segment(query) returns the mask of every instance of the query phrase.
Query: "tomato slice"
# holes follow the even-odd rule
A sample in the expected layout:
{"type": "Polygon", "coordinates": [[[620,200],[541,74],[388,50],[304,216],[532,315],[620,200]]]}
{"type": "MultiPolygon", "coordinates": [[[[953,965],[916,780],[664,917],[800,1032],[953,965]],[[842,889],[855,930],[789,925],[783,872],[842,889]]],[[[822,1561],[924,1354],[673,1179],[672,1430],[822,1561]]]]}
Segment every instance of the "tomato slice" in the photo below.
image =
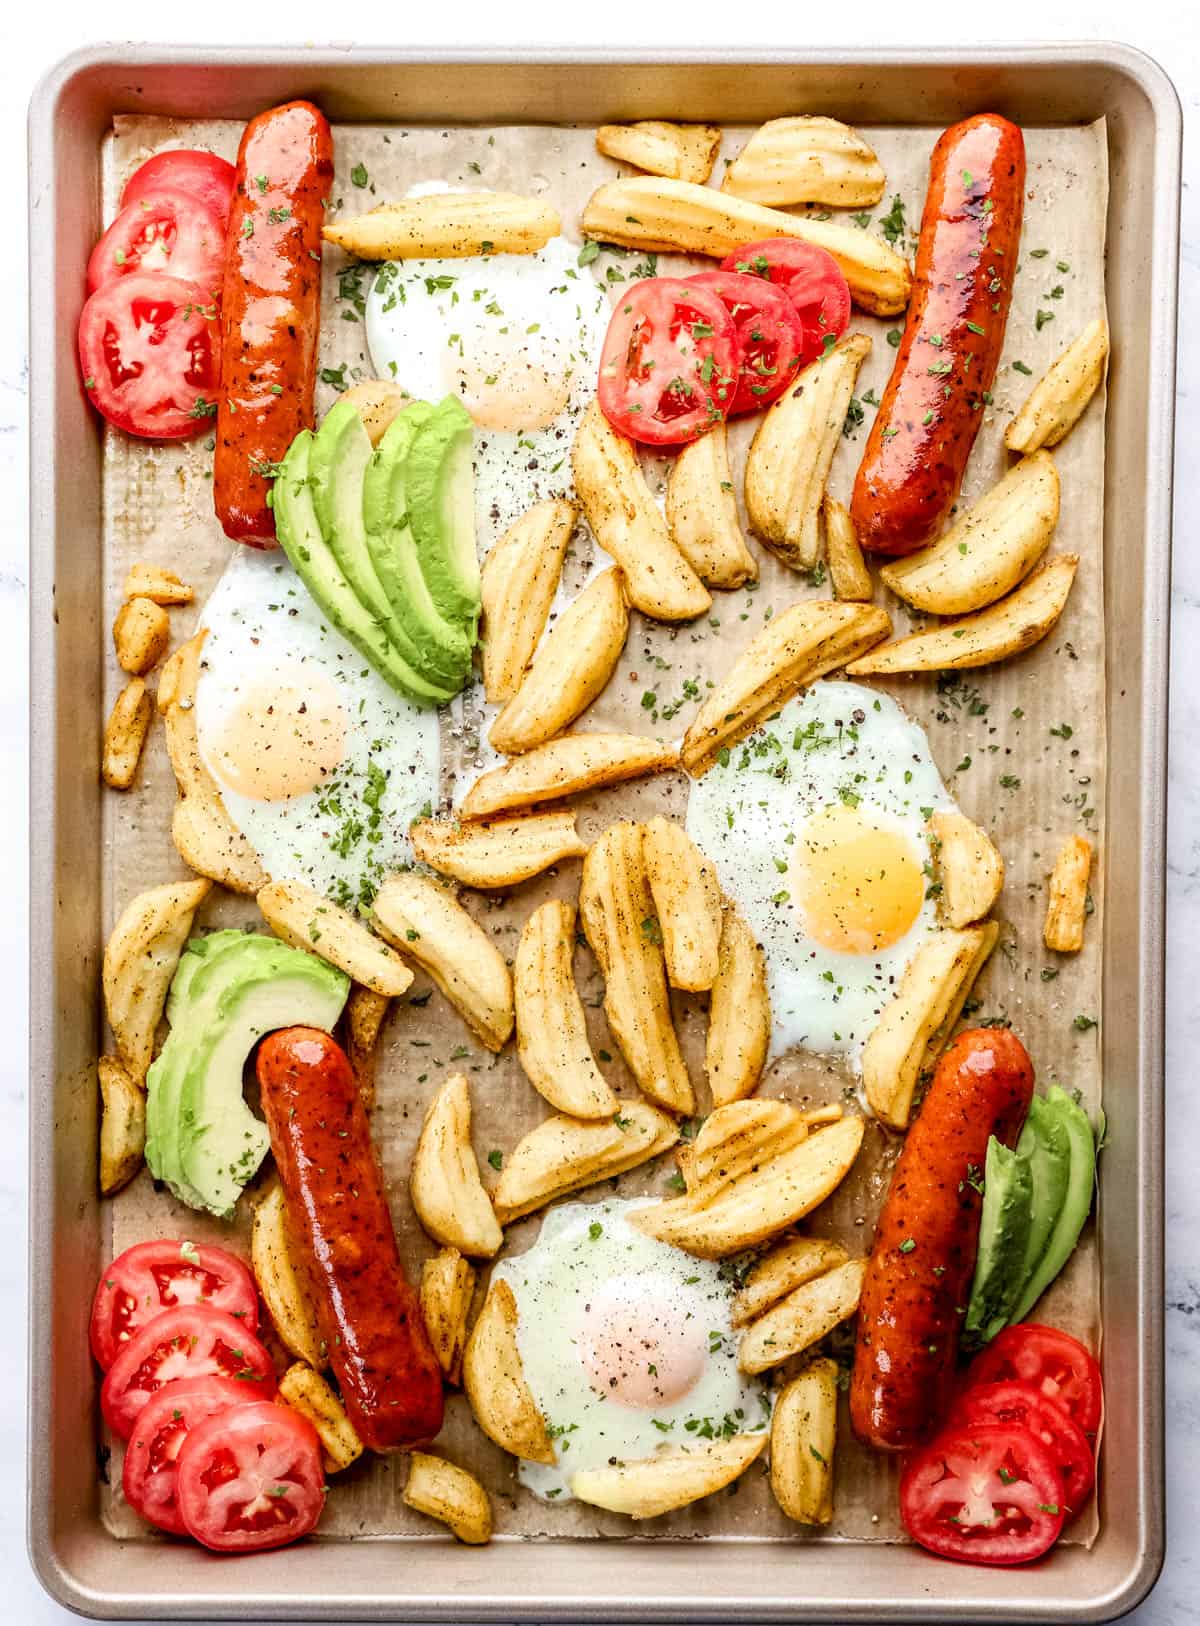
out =
{"type": "Polygon", "coordinates": [[[269,1399],[275,1392],[274,1367],[266,1348],[242,1322],[225,1312],[199,1305],[162,1312],[151,1320],[124,1346],[106,1375],[101,1390],[102,1411],[110,1427],[123,1438],[129,1438],[144,1406],[164,1385],[176,1379],[214,1376],[233,1379],[253,1392],[256,1399],[269,1399]]]}
{"type": "Polygon", "coordinates": [[[697,274],[686,279],[690,284],[711,288],[722,301],[734,321],[740,352],[738,383],[728,414],[736,415],[761,409],[781,395],[800,367],[805,344],[805,330],[799,314],[785,292],[758,277],[725,270],[697,274]]]}
{"type": "Polygon", "coordinates": [[[1058,1329],[1031,1323],[1023,1323],[1006,1328],[977,1356],[967,1372],[967,1385],[988,1384],[1013,1380],[1026,1383],[1063,1407],[1086,1436],[1094,1436],[1100,1424],[1103,1401],[1103,1385],[1099,1366],[1085,1347],[1076,1339],[1058,1329]]]}
{"type": "Polygon", "coordinates": [[[191,148],[159,153],[144,162],[126,184],[121,199],[122,208],[155,196],[165,190],[178,191],[194,198],[218,218],[224,231],[226,227],[236,183],[235,165],[211,153],[191,148]]]}
{"type": "Polygon", "coordinates": [[[738,369],[738,343],[733,319],[716,293],[687,279],[649,278],[630,287],[615,306],[601,354],[598,389],[599,405],[616,430],[630,439],[652,445],[679,445],[692,441],[726,416],[733,400],[738,369]]]}
{"type": "Polygon", "coordinates": [[[175,1535],[187,1533],[177,1506],[177,1458],[189,1431],[206,1419],[235,1407],[260,1401],[258,1390],[228,1378],[207,1377],[198,1379],[179,1379],[166,1384],[148,1401],[138,1417],[126,1451],[123,1469],[123,1489],[126,1500],[144,1520],[175,1535]]]}
{"type": "Polygon", "coordinates": [[[220,1309],[238,1318],[251,1333],[257,1332],[259,1319],[258,1298],[254,1280],[243,1262],[219,1247],[195,1244],[186,1240],[161,1240],[134,1245],[119,1255],[101,1277],[93,1301],[90,1325],[90,1344],[97,1363],[107,1371],[121,1350],[148,1321],[166,1309],[198,1304],[220,1309]]]}
{"type": "Polygon", "coordinates": [[[316,1526],[324,1506],[325,1478],[319,1437],[307,1419],[281,1405],[266,1403],[243,1406],[203,1420],[188,1433],[178,1458],[177,1501],[186,1532],[209,1548],[224,1552],[250,1552],[283,1545],[308,1534],[316,1526]]]}
{"type": "Polygon", "coordinates": [[[1011,1424],[991,1422],[945,1427],[933,1440],[910,1458],[900,1482],[900,1511],[905,1527],[914,1540],[940,1556],[985,1564],[1008,1565],[1036,1560],[1055,1543],[1066,1517],[1062,1479],[1049,1449],[1029,1431],[1011,1424]]]}
{"type": "Polygon", "coordinates": [[[206,430],[214,410],[220,375],[220,330],[215,303],[194,283],[160,273],[141,273],[116,278],[100,287],[87,301],[79,319],[78,344],[82,376],[90,401],[111,424],[131,434],[151,439],[178,439],[206,430]]]}
{"type": "Polygon", "coordinates": [[[812,244],[789,238],[770,238],[745,245],[722,260],[721,269],[760,277],[786,291],[804,325],[804,346],[800,363],[804,367],[821,354],[829,338],[838,339],[850,323],[850,296],[846,279],[832,256],[812,244]]]}
{"type": "Polygon", "coordinates": [[[95,246],[87,267],[87,293],[121,276],[160,271],[196,283],[210,300],[218,296],[224,271],[225,230],[218,216],[190,195],[163,191],[140,199],[122,209],[95,246]]]}
{"type": "Polygon", "coordinates": [[[949,1422],[969,1425],[981,1422],[1014,1423],[1035,1435],[1050,1452],[1063,1478],[1064,1499],[1069,1512],[1073,1514],[1083,1506],[1094,1484],[1095,1472],[1093,1449],[1086,1436],[1062,1406],[1026,1383],[1008,1381],[974,1386],[964,1391],[951,1409],[949,1422]]]}

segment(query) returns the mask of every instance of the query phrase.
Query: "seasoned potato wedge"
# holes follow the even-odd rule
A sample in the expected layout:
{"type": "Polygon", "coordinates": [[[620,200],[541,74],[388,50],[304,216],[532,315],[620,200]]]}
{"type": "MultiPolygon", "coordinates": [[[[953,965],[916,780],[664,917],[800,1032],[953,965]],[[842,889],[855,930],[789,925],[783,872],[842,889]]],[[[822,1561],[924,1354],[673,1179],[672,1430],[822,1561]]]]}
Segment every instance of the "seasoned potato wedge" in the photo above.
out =
{"type": "Polygon", "coordinates": [[[815,1359],[780,1392],[772,1415],[770,1476],[772,1491],[781,1510],[793,1521],[811,1525],[828,1525],[833,1516],[833,1469],[837,1427],[838,1368],[836,1363],[828,1358],[815,1359]]]}
{"type": "Polygon", "coordinates": [[[611,1119],[620,1105],[599,1068],[589,1043],[584,1010],[573,975],[576,917],[574,905],[554,898],[533,911],[522,931],[513,970],[518,1056],[531,1085],[557,1110],[579,1119],[611,1119]]]}
{"type": "Polygon", "coordinates": [[[449,820],[427,819],[410,826],[410,838],[417,857],[436,871],[474,889],[508,888],[537,875],[564,859],[583,856],[588,848],[576,832],[574,810],[565,810],[463,825],[449,820]]]}
{"type": "Polygon", "coordinates": [[[420,1301],[422,1314],[434,1352],[448,1381],[456,1386],[461,1382],[463,1353],[467,1336],[467,1322],[476,1282],[476,1271],[456,1248],[444,1248],[424,1264],[420,1281],[420,1301]]]}
{"type": "Polygon", "coordinates": [[[943,929],[925,940],[905,970],[898,991],[884,1008],[862,1051],[862,1075],[867,1101],[877,1117],[897,1131],[907,1128],[915,1088],[923,1071],[938,1058],[979,972],[996,944],[999,928],[993,920],[959,930],[943,929]]]}
{"type": "Polygon", "coordinates": [[[301,1361],[291,1365],[278,1382],[279,1400],[311,1422],[322,1444],[325,1470],[330,1473],[342,1472],[362,1455],[364,1447],[338,1396],[317,1370],[301,1361]]]}
{"type": "Polygon", "coordinates": [[[751,931],[733,905],[725,906],[718,952],[718,971],[711,990],[705,1068],[715,1108],[746,1097],[757,1088],[767,1057],[771,1022],[765,958],[751,931]]]}
{"type": "Polygon", "coordinates": [[[316,891],[295,881],[271,882],[258,893],[256,903],[274,934],[290,945],[316,955],[346,972],[352,979],[384,997],[403,995],[413,981],[413,973],[394,950],[379,940],[354,916],[316,891]]]}
{"type": "Polygon", "coordinates": [[[580,732],[564,735],[480,777],[468,793],[458,811],[464,820],[485,820],[499,814],[679,767],[679,749],[642,735],[580,732]]]}
{"type": "MultiPolygon", "coordinates": [[[[769,1369],[810,1347],[857,1311],[867,1260],[855,1259],[841,1264],[798,1287],[753,1322],[743,1334],[738,1353],[739,1366],[745,1373],[756,1374],[769,1369]]],[[[818,1141],[831,1131],[824,1131],[813,1139],[818,1141]]]]}
{"type": "Polygon", "coordinates": [[[497,1217],[504,1226],[556,1198],[621,1173],[659,1155],[678,1142],[677,1125],[646,1101],[619,1101],[620,1112],[608,1121],[583,1121],[562,1114],[548,1118],[530,1132],[505,1156],[501,1177],[493,1195],[497,1217]]]}
{"type": "Polygon", "coordinates": [[[879,646],[846,666],[847,675],[856,676],[931,670],[972,668],[991,664],[1025,651],[1047,636],[1061,617],[1076,572],[1078,555],[1058,555],[1027,577],[1017,589],[988,608],[954,621],[879,646]]]}
{"type": "Polygon", "coordinates": [[[1049,883],[1049,893],[1043,937],[1046,948],[1064,953],[1076,953],[1082,948],[1088,896],[1088,883],[1092,860],[1092,845],[1086,838],[1073,834],[1061,845],[1049,883]]]}
{"type": "Polygon", "coordinates": [[[482,667],[486,699],[495,705],[508,701],[518,690],[541,638],[560,578],[563,561],[578,514],[573,504],[557,497],[540,502],[521,516],[489,550],[481,570],[482,625],[482,667]]]}
{"type": "Polygon", "coordinates": [[[410,1468],[403,1496],[406,1506],[446,1524],[460,1542],[472,1545],[486,1544],[492,1535],[492,1509],[485,1489],[471,1473],[441,1458],[415,1450],[409,1457],[410,1468]]]}
{"type": "Polygon", "coordinates": [[[758,566],[742,534],[729,462],[726,427],[723,422],[676,452],[667,481],[666,516],[671,537],[701,580],[709,586],[729,590],[758,579],[758,566]]]}
{"type": "Polygon", "coordinates": [[[738,1435],[677,1448],[643,1459],[576,1473],[570,1480],[571,1493],[580,1501],[639,1520],[656,1517],[709,1496],[733,1482],[763,1453],[768,1437],[765,1431],[738,1435]]]}
{"type": "Polygon", "coordinates": [[[1004,880],[1003,859],[985,832],[964,815],[953,811],[938,811],[929,819],[935,877],[941,889],[938,898],[938,912],[942,925],[960,929],[981,920],[990,912],[1000,894],[1004,880]]]}
{"type": "Polygon", "coordinates": [[[391,1000],[365,986],[355,984],[349,995],[345,1009],[346,1053],[358,1081],[360,1098],[368,1111],[374,1106],[375,1093],[374,1089],[376,1049],[379,1034],[391,1000]]]}
{"type": "Polygon", "coordinates": [[[113,634],[118,662],[124,671],[134,675],[142,675],[149,671],[165,653],[169,642],[170,624],[167,610],[149,597],[138,597],[126,601],[118,613],[113,626],[113,634]]]}
{"type": "Polygon", "coordinates": [[[721,751],[746,736],[811,681],[843,665],[887,635],[892,623],[886,612],[876,606],[822,600],[799,601],[774,617],[751,641],[701,707],[685,735],[681,750],[682,765],[695,777],[712,766],[721,751]]]}
{"type": "Polygon", "coordinates": [[[734,1328],[747,1325],[796,1288],[846,1262],[848,1256],[841,1244],[821,1239],[798,1237],[780,1244],[761,1257],[747,1275],[731,1306],[731,1318],[734,1328]]]}
{"type": "Polygon", "coordinates": [[[605,977],[605,1012],[610,1028],[639,1087],[654,1102],[672,1112],[689,1113],[694,1110],[694,1094],[672,1021],[661,930],[655,914],[644,854],[642,827],[626,821],[610,825],[590,848],[584,863],[579,907],[584,931],[605,977]]]}
{"type": "Polygon", "coordinates": [[[826,492],[822,500],[822,514],[825,543],[825,556],[834,593],[838,600],[869,602],[873,595],[873,585],[849,510],[826,492]]]}
{"type": "Polygon", "coordinates": [[[98,1077],[102,1105],[99,1159],[100,1188],[102,1195],[110,1195],[121,1189],[136,1175],[142,1164],[145,1144],[146,1106],[144,1090],[117,1057],[103,1056],[98,1061],[98,1077]]]}
{"type": "Polygon", "coordinates": [[[426,1232],[435,1240],[470,1257],[491,1258],[500,1248],[504,1238],[482,1183],[471,1137],[471,1103],[468,1079],[462,1074],[454,1074],[446,1080],[429,1104],[410,1167],[410,1195],[416,1215],[426,1232]]]}
{"type": "Polygon", "coordinates": [[[626,125],[602,125],[596,131],[596,145],[599,152],[613,159],[630,164],[648,173],[702,185],[709,179],[721,141],[721,130],[718,126],[700,124],[690,125],[648,120],[626,125]]]}
{"type": "Polygon", "coordinates": [[[474,192],[449,191],[403,199],[382,205],[367,213],[338,219],[323,228],[323,237],[360,259],[373,261],[415,258],[468,258],[492,253],[532,254],[560,232],[560,219],[556,210],[543,200],[498,191],[474,192]]]}
{"type": "Polygon", "coordinates": [[[682,825],[657,816],[643,827],[643,860],[661,933],[668,979],[673,987],[694,991],[711,990],[719,969],[719,948],[723,924],[722,897],[715,868],[696,846],[682,825]]]}
{"type": "Polygon", "coordinates": [[[502,955],[480,926],[442,885],[416,873],[396,873],[386,879],[373,902],[373,914],[381,935],[423,966],[487,1049],[500,1052],[512,1032],[514,1020],[511,976],[502,955]]]}
{"type": "Polygon", "coordinates": [[[723,177],[722,191],[773,208],[808,202],[859,210],[873,206],[882,199],[887,177],[874,151],[857,132],[836,119],[818,116],[798,116],[771,119],[754,132],[723,177]]]}
{"type": "Polygon", "coordinates": [[[164,1009],[167,993],[192,926],[195,911],[211,889],[207,879],[167,883],[140,894],[126,906],[109,937],[103,956],[102,981],[106,1010],[122,1062],[136,1083],[142,1084],[151,1061],[156,1030],[164,1009]]]}
{"type": "Polygon", "coordinates": [[[363,423],[373,447],[378,446],[390,425],[412,399],[398,383],[377,379],[364,379],[342,392],[337,402],[346,402],[354,407],[363,423]]]}
{"type": "Polygon", "coordinates": [[[193,589],[172,572],[163,567],[145,562],[136,562],[129,570],[123,591],[126,599],[146,598],[161,606],[172,606],[190,603],[195,599],[193,589]]]}
{"type": "Polygon", "coordinates": [[[1100,318],[1089,324],[1079,336],[1059,357],[1034,387],[1019,413],[1006,429],[1005,444],[1010,451],[1029,454],[1043,447],[1053,447],[1062,441],[1082,415],[1102,381],[1109,350],[1109,336],[1106,319],[1100,318]]]}
{"type": "Polygon", "coordinates": [[[312,1368],[322,1370],[327,1364],[327,1352],[319,1331],[314,1303],[304,1269],[291,1239],[283,1189],[275,1180],[254,1209],[251,1234],[251,1264],[260,1292],[280,1341],[288,1351],[312,1368]]]}
{"type": "Polygon", "coordinates": [[[517,1342],[518,1310],[509,1282],[498,1279],[492,1283],[466,1345],[463,1360],[463,1384],[476,1422],[486,1435],[505,1450],[522,1459],[551,1465],[556,1459],[544,1419],[526,1383],[517,1342]]]}
{"type": "Polygon", "coordinates": [[[583,212],[582,231],[588,237],[636,249],[702,254],[720,259],[745,243],[773,237],[799,238],[827,251],[838,262],[856,305],[877,316],[893,316],[904,310],[910,297],[912,278],[908,263],[882,240],[851,225],[776,210],[690,182],[636,176],[607,183],[594,192],[583,212]]]}
{"type": "Polygon", "coordinates": [[[628,631],[628,617],[621,570],[613,568],[596,575],[559,617],[552,631],[544,638],[520,686],[490,727],[489,740],[494,749],[508,755],[522,754],[560,733],[592,703],[607,685],[623,649],[628,631]]]}
{"type": "Polygon", "coordinates": [[[132,785],[149,730],[154,707],[142,678],[134,677],[125,685],[113,706],[104,730],[102,758],[102,779],[111,789],[126,790],[132,785]]]}

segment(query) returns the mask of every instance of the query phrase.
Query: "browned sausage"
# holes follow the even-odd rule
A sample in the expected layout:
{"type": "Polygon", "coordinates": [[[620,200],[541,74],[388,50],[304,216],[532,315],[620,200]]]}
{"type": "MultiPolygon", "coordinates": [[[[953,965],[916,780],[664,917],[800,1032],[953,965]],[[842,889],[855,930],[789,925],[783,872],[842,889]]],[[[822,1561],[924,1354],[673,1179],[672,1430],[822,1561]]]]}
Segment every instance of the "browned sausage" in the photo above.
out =
{"type": "Polygon", "coordinates": [[[247,124],[238,153],[236,189],[230,212],[221,308],[223,350],[214,464],[214,503],[227,536],[259,547],[274,547],[275,529],[269,502],[272,472],[299,430],[312,427],[319,319],[321,232],[333,171],[332,137],[326,117],[309,102],[297,101],[265,111],[247,124]]]}
{"type": "Polygon", "coordinates": [[[1025,162],[1022,130],[998,115],[984,113],[945,130],[934,149],[916,260],[913,291],[902,341],[856,477],[850,510],[864,549],[895,555],[911,552],[936,535],[956,498],[999,362],[1010,304],[1022,221],[1025,162]]]}
{"type": "Polygon", "coordinates": [[[961,1034],[943,1055],[899,1158],[878,1223],[860,1302],[850,1407],[853,1430],[862,1441],[884,1451],[914,1446],[940,1422],[950,1399],[960,1330],[974,1271],[981,1211],[980,1180],[991,1134],[1011,1148],[1016,1142],[1033,1093],[1034,1068],[1020,1040],[1007,1029],[974,1029],[961,1034]]]}
{"type": "Polygon", "coordinates": [[[298,1026],[271,1034],[258,1049],[257,1070],[263,1109],[285,1195],[289,1226],[312,1280],[319,1324],[348,1414],[364,1443],[376,1452],[409,1447],[431,1440],[443,1424],[442,1376],[426,1332],[417,1297],[402,1269],[378,1162],[353,1071],[343,1051],[327,1032],[298,1026]]]}

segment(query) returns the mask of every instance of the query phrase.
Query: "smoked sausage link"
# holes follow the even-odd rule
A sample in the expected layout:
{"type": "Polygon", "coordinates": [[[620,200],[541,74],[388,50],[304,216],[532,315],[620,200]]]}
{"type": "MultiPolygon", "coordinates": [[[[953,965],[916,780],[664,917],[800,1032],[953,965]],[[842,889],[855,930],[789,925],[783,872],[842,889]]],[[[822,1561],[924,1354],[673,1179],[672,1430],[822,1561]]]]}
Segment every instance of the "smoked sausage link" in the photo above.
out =
{"type": "Polygon", "coordinates": [[[258,1049],[257,1070],[263,1109],[285,1195],[289,1229],[310,1276],[321,1330],[349,1417],[366,1446],[375,1451],[409,1448],[434,1438],[443,1423],[442,1375],[427,1335],[416,1294],[401,1265],[379,1165],[353,1071],[344,1052],[327,1032],[298,1026],[271,1034],[258,1049]]]}
{"type": "Polygon", "coordinates": [[[898,1160],[877,1227],[860,1301],[850,1401],[851,1424],[860,1441],[884,1451],[907,1450],[918,1443],[939,1425],[951,1400],[959,1335],[974,1272],[980,1220],[982,1175],[991,1134],[1010,1148],[1016,1143],[1033,1092],[1034,1070],[1024,1046],[1010,1030],[993,1028],[964,1031],[944,1053],[898,1160]]]}
{"type": "Polygon", "coordinates": [[[956,499],[1000,360],[1016,269],[1023,208],[1025,157],[1022,130],[997,114],[980,114],[946,130],[934,147],[915,267],[913,292],[896,362],[871,431],[853,491],[851,514],[864,549],[897,556],[914,551],[937,534],[956,499]]]}
{"type": "Polygon", "coordinates": [[[332,135],[326,117],[309,102],[297,101],[265,111],[247,124],[240,146],[228,230],[220,317],[224,347],[215,437],[214,500],[218,518],[228,537],[260,547],[275,546],[275,526],[269,503],[273,471],[300,430],[312,427],[320,307],[321,237],[325,205],[333,179],[332,135]]]}

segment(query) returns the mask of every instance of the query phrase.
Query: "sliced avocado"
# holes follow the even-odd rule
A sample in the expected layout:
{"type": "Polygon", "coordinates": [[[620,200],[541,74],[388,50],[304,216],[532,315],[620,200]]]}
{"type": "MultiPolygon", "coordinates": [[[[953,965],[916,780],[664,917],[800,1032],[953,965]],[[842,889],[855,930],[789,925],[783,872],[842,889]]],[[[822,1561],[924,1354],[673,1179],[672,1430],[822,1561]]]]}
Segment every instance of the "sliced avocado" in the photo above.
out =
{"type": "Polygon", "coordinates": [[[1065,1123],[1058,1109],[1041,1096],[1034,1096],[1017,1147],[1018,1154],[1029,1159],[1033,1181],[1033,1195],[1030,1226],[1016,1300],[1024,1286],[1029,1282],[1042,1258],[1066,1196],[1070,1170],[1070,1144],[1065,1123]]]}
{"type": "Polygon", "coordinates": [[[1075,1246],[1091,1207],[1095,1173],[1095,1143],[1090,1123],[1082,1109],[1060,1086],[1052,1085],[1045,1096],[1046,1103],[1057,1115],[1066,1133],[1069,1145],[1069,1175],[1066,1190],[1044,1250],[1032,1276],[1025,1285],[1013,1309],[1010,1320],[1016,1323],[1026,1318],[1044,1291],[1062,1270],[1075,1246]]]}
{"type": "Polygon", "coordinates": [[[408,511],[421,569],[434,602],[444,617],[474,629],[480,609],[480,573],[476,548],[472,460],[473,424],[464,407],[452,396],[441,401],[415,434],[405,466],[408,511]]]}
{"type": "Polygon", "coordinates": [[[975,1274],[963,1333],[978,1342],[987,1342],[1007,1324],[1011,1306],[1023,1284],[1022,1270],[1030,1224],[1033,1187],[1030,1161],[991,1136],[988,1143],[985,1167],[985,1181],[975,1274]]]}

